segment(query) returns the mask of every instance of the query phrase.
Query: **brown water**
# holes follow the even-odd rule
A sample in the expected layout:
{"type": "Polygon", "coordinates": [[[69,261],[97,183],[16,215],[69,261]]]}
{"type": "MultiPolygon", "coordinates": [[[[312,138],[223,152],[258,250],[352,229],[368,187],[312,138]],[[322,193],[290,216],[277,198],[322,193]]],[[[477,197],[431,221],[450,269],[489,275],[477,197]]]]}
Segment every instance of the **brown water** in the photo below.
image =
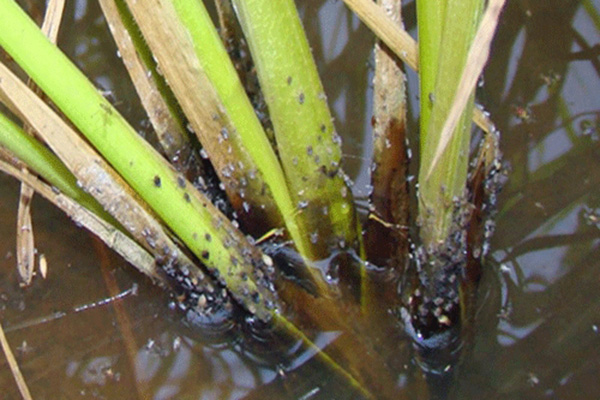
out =
{"type": "MultiPolygon", "coordinates": [[[[550,0],[512,0],[508,4],[479,96],[502,132],[502,148],[512,173],[500,199],[496,230],[481,284],[474,347],[459,370],[452,399],[595,399],[600,391],[600,131],[600,50],[600,18],[591,18],[589,8],[600,12],[600,1],[550,0]]],[[[0,182],[0,319],[35,399],[193,399],[283,398],[296,399],[349,399],[358,396],[306,349],[295,343],[261,345],[260,335],[243,334],[239,325],[222,334],[189,329],[169,307],[169,298],[40,198],[33,202],[37,250],[47,256],[50,274],[26,290],[18,288],[14,255],[17,184],[2,174],[0,182]],[[124,296],[118,301],[102,304],[110,295],[109,286],[124,296]],[[127,292],[136,286],[137,296],[127,292]]],[[[346,168],[356,180],[355,192],[359,198],[367,193],[370,117],[371,35],[338,1],[298,0],[299,5],[344,144],[346,168]]],[[[112,91],[120,110],[143,131],[146,124],[94,1],[78,0],[69,3],[61,40],[62,46],[102,89],[112,91]]],[[[414,363],[408,356],[398,360],[390,372],[399,388],[406,387],[408,398],[419,398],[420,391],[409,384],[407,371],[414,363]]],[[[0,356],[0,398],[15,399],[20,397],[4,359],[0,356]]],[[[340,339],[340,332],[322,331],[312,337],[321,347],[340,339]]],[[[414,3],[407,2],[407,27],[414,26],[414,3]]],[[[397,340],[399,346],[406,341],[399,328],[397,340]]]]}

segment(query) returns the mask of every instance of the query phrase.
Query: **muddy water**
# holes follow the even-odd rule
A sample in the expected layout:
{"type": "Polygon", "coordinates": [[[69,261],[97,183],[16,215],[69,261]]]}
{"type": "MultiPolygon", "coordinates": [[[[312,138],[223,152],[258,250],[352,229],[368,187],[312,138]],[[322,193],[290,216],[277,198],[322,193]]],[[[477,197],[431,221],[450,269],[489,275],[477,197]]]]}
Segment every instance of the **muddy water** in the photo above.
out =
{"type": "MultiPolygon", "coordinates": [[[[481,285],[474,344],[459,370],[452,399],[592,399],[600,394],[600,189],[600,56],[600,1],[514,0],[508,4],[479,96],[502,132],[502,146],[511,174],[500,199],[495,235],[481,285]]],[[[294,342],[261,344],[261,337],[244,333],[239,325],[223,327],[221,333],[190,330],[169,307],[169,298],[41,199],[34,200],[34,220],[38,252],[45,253],[50,269],[46,280],[36,279],[32,288],[20,290],[15,273],[14,244],[17,184],[2,174],[0,184],[0,319],[35,399],[144,399],[235,399],[239,398],[344,399],[358,396],[306,349],[294,342]],[[122,294],[119,301],[106,301],[116,293],[122,294]]],[[[355,194],[363,197],[367,190],[370,117],[371,35],[338,1],[304,0],[298,2],[344,143],[345,167],[356,181],[355,194]]],[[[94,1],[70,1],[60,44],[103,90],[111,91],[120,110],[143,131],[148,130],[94,1]]],[[[413,364],[408,356],[398,361],[392,373],[399,388],[406,387],[407,398],[419,398],[423,392],[409,383],[405,369],[413,364]]],[[[0,356],[0,398],[13,399],[20,397],[4,359],[0,356]]],[[[311,336],[320,347],[340,339],[340,331],[320,331],[311,336]]],[[[406,2],[407,28],[414,27],[414,3],[406,2]]],[[[398,344],[405,340],[398,332],[398,344]]]]}

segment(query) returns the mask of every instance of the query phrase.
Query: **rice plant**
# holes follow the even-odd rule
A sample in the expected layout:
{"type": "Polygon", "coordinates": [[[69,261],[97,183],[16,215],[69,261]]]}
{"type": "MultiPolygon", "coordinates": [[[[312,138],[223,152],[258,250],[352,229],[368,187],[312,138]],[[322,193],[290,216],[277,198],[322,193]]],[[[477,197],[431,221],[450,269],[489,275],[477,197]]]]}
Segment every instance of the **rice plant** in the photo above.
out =
{"type": "MultiPolygon", "coordinates": [[[[482,252],[483,222],[493,214],[479,215],[498,186],[499,156],[496,132],[483,110],[474,106],[474,87],[489,55],[490,43],[504,2],[475,0],[417,1],[418,44],[403,29],[400,0],[344,0],[376,35],[375,58],[374,164],[369,212],[365,217],[358,213],[350,181],[343,170],[341,142],[295,3],[291,0],[215,0],[213,16],[204,3],[181,0],[100,0],[102,11],[158,140],[154,145],[143,139],[110,102],[13,0],[0,0],[0,46],[15,63],[0,63],[0,97],[5,107],[0,115],[1,168],[58,206],[154,281],[172,292],[185,317],[203,329],[218,317],[228,319],[241,310],[259,325],[299,339],[358,394],[368,398],[394,398],[401,394],[390,370],[390,356],[378,350],[387,324],[398,325],[413,341],[432,394],[448,389],[439,380],[451,381],[453,366],[459,362],[461,345],[471,320],[482,252]],[[418,69],[421,93],[418,156],[411,160],[406,118],[406,68],[418,69]],[[347,338],[320,350],[305,329],[313,324],[347,332],[347,338]],[[419,162],[417,215],[411,215],[410,203],[414,198],[408,176],[409,162],[419,162]],[[486,130],[477,152],[470,154],[474,124],[486,130]],[[29,85],[17,77],[17,68],[29,76],[29,85]],[[379,279],[387,273],[394,285],[379,279]],[[393,295],[399,281],[402,294],[393,295]]],[[[64,2],[48,2],[46,18],[50,27],[58,28],[64,2]]],[[[31,283],[31,254],[19,251],[23,285],[31,283]]],[[[33,232],[24,232],[21,249],[33,248],[33,232]]],[[[27,223],[28,209],[23,209],[23,221],[27,223]]]]}

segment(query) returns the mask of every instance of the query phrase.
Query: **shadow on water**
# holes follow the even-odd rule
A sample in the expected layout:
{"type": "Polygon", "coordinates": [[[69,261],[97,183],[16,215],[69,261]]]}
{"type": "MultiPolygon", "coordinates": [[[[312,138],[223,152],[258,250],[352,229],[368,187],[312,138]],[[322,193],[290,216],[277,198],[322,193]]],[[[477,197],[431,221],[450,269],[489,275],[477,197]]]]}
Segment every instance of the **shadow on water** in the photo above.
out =
{"type": "MultiPolygon", "coordinates": [[[[459,368],[450,398],[481,399],[595,398],[600,390],[600,198],[600,13],[600,1],[518,0],[508,2],[479,96],[502,132],[502,148],[511,173],[501,196],[495,234],[481,284],[472,349],[459,368]]],[[[17,183],[0,175],[0,319],[35,398],[159,399],[180,398],[225,399],[336,399],[355,398],[356,394],[298,342],[274,339],[268,332],[251,331],[243,316],[210,332],[190,329],[168,305],[169,298],[38,197],[34,202],[34,224],[38,251],[47,255],[50,275],[26,290],[18,288],[14,255],[17,183]],[[123,293],[121,299],[103,303],[116,293],[123,293]]],[[[359,197],[367,194],[370,144],[372,36],[338,1],[306,0],[298,3],[335,117],[338,131],[344,136],[345,165],[356,183],[355,192],[359,197]]],[[[147,135],[151,134],[94,1],[79,0],[69,3],[60,44],[103,90],[112,92],[118,108],[147,135]]],[[[397,355],[387,364],[398,388],[406,387],[410,398],[423,398],[423,388],[411,382],[416,368],[406,348],[407,339],[399,329],[376,350],[397,355]]],[[[19,398],[4,359],[0,358],[0,398],[19,398]]],[[[341,330],[314,330],[311,337],[320,348],[345,339],[341,330]]],[[[411,28],[415,2],[407,1],[407,28],[411,28]]],[[[417,97],[413,92],[409,102],[416,105],[417,97]]]]}

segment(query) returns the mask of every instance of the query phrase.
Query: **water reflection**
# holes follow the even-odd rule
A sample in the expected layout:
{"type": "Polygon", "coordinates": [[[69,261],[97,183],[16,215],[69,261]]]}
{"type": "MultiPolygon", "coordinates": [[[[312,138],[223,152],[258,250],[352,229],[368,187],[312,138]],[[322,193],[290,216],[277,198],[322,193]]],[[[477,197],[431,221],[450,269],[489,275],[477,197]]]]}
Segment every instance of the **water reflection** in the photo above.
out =
{"type": "Polygon", "coordinates": [[[600,98],[594,95],[600,88],[595,60],[574,60],[573,53],[599,42],[600,34],[586,7],[599,8],[591,2],[510,2],[505,12],[505,22],[496,41],[493,58],[487,70],[485,92],[496,120],[503,131],[503,149],[513,171],[502,198],[503,206],[500,211],[489,270],[496,274],[486,274],[482,289],[485,293],[478,319],[480,326],[474,351],[464,367],[457,398],[586,398],[599,387],[597,381],[588,379],[591,371],[598,371],[597,352],[598,335],[594,329],[600,318],[598,282],[600,231],[585,221],[586,210],[593,204],[597,205],[600,161],[598,144],[590,124],[587,132],[581,129],[581,120],[595,117],[600,109],[600,98]],[[530,114],[526,119],[514,111],[525,106],[530,114]]]}

